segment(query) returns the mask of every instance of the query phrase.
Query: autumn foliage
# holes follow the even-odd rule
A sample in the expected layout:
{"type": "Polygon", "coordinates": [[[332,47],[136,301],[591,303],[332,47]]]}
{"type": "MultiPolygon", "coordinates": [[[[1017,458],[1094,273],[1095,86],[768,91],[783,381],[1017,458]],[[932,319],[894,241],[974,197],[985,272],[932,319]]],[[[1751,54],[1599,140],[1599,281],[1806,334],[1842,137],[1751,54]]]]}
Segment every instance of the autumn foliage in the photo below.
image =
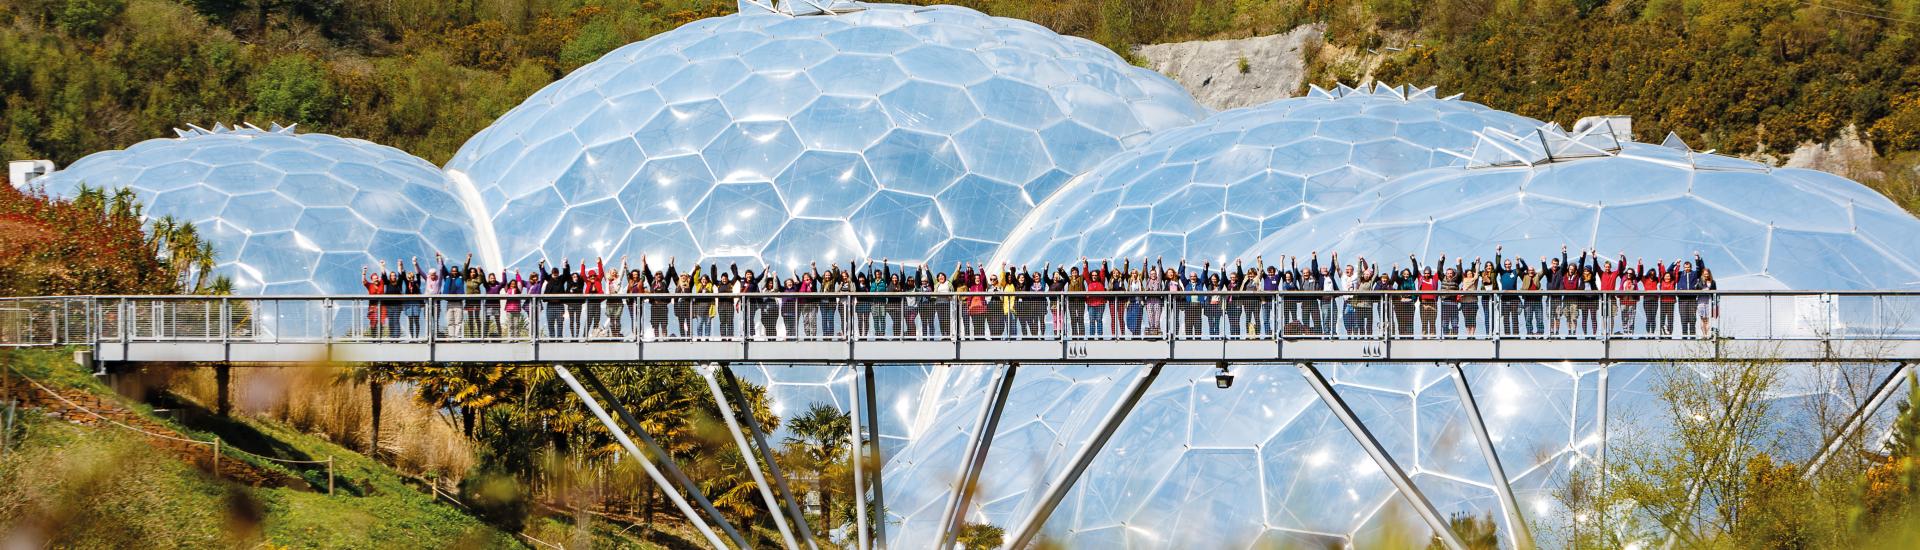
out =
{"type": "Polygon", "coordinates": [[[129,190],[111,194],[92,189],[71,200],[52,197],[37,189],[20,190],[10,186],[0,186],[0,296],[106,294],[172,294],[180,291],[179,271],[157,253],[157,242],[144,229],[138,202],[129,190]]]}

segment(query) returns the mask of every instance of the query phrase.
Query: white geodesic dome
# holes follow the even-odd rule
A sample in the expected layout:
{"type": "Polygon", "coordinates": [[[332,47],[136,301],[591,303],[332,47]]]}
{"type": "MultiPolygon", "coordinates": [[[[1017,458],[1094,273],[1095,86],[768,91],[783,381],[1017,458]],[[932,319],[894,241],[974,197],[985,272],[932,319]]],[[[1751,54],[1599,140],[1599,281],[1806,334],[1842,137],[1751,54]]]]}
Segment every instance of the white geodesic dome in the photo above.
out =
{"type": "Polygon", "coordinates": [[[796,16],[752,5],[738,14],[706,19],[616,50],[540,91],[470,140],[446,167],[452,176],[470,187],[469,204],[490,226],[502,262],[514,266],[545,258],[622,255],[737,260],[789,270],[812,261],[889,258],[906,263],[948,264],[956,260],[983,261],[1021,216],[1071,178],[1152,132],[1186,125],[1205,113],[1178,85],[1085,39],[1062,36],[1034,24],[955,7],[852,4],[839,13],[796,16]]]}
{"type": "Polygon", "coordinates": [[[1437,96],[1434,88],[1378,85],[1358,88],[1311,89],[1308,95],[1218,113],[1195,125],[1156,134],[1145,143],[1113,157],[1077,179],[1034,211],[1004,244],[997,258],[1014,263],[1068,262],[1080,258],[1178,258],[1224,262],[1263,237],[1337,207],[1389,179],[1433,167],[1461,164],[1483,128],[1517,133],[1539,127],[1544,123],[1457,98],[1437,96]]]}
{"type": "Polygon", "coordinates": [[[213,129],[191,128],[177,131],[179,137],[145,140],[123,150],[98,152],[32,182],[56,196],[72,196],[82,185],[106,189],[131,188],[143,202],[148,219],[164,216],[194,223],[201,237],[211,242],[217,255],[216,273],[232,277],[236,294],[360,294],[366,291],[359,283],[360,269],[416,256],[430,260],[435,252],[459,254],[473,249],[472,228],[459,200],[450,192],[445,175],[430,163],[392,147],[324,134],[295,132],[292,128],[215,125],[213,129]]]}

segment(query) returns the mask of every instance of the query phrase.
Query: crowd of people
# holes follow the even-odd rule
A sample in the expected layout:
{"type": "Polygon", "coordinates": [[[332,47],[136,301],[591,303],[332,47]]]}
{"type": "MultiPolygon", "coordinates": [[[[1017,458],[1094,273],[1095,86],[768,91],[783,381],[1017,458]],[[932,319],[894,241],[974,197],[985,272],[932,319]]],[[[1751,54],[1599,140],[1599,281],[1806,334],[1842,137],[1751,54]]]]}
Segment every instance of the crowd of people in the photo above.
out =
{"type": "Polygon", "coordinates": [[[547,265],[543,259],[529,271],[491,272],[473,265],[471,254],[458,266],[437,254],[430,267],[415,259],[363,269],[362,282],[371,296],[440,296],[439,300],[384,298],[368,301],[365,330],[368,337],[419,340],[434,336],[453,339],[588,339],[844,338],[849,335],[900,338],[944,338],[953,331],[970,338],[1115,338],[1178,335],[1199,338],[1335,337],[1389,334],[1420,339],[1481,336],[1596,338],[1605,335],[1692,337],[1710,335],[1719,303],[1708,293],[1718,287],[1702,258],[1629,262],[1624,252],[1611,260],[1590,249],[1572,258],[1564,246],[1559,257],[1509,258],[1496,246],[1492,260],[1442,256],[1427,264],[1415,256],[1387,265],[1362,258],[1344,264],[1336,252],[1323,264],[1318,254],[1226,266],[1161,259],[1079,260],[1078,265],[998,266],[956,264],[951,272],[867,261],[781,273],[770,267],[741,270],[738,265],[681,268],[673,258],[660,269],[643,256],[636,267],[623,258],[610,269],[603,259],[547,265]]]}

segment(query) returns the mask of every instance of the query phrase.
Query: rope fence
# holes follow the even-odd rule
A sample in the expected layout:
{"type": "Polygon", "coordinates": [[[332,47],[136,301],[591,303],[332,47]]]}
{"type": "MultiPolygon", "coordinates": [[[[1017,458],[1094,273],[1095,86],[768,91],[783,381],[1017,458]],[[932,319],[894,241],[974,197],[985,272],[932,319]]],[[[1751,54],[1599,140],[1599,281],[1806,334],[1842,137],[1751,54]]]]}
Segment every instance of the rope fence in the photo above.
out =
{"type": "Polygon", "coordinates": [[[211,458],[212,472],[215,476],[219,475],[220,458],[224,451],[228,451],[276,463],[289,464],[325,464],[327,476],[327,494],[333,495],[335,487],[335,460],[333,456],[329,456],[324,460],[305,461],[275,458],[251,452],[226,444],[217,437],[206,441],[158,433],[120,422],[72,401],[65,396],[16,371],[9,366],[7,370],[40,391],[58,400],[71,409],[80,411],[111,425],[150,437],[199,445],[209,445],[212,450],[211,458]]]}

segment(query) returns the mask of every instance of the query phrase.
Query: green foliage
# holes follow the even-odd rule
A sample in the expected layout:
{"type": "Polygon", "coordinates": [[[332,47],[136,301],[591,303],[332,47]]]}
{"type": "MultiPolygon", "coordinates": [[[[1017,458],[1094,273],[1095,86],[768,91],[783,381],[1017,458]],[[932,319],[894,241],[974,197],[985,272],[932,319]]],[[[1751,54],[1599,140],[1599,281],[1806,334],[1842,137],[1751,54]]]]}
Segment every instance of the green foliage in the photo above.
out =
{"type": "Polygon", "coordinates": [[[291,54],[277,57],[266,64],[249,82],[248,88],[254,99],[254,116],[268,120],[302,123],[328,120],[335,103],[333,86],[326,77],[325,68],[316,60],[304,55],[291,54]]]}
{"type": "Polygon", "coordinates": [[[126,8],[124,0],[67,0],[64,7],[59,10],[55,23],[62,29],[78,36],[97,37],[107,23],[122,12],[126,8]]]}
{"type": "Polygon", "coordinates": [[[956,540],[961,548],[968,550],[991,550],[1000,548],[1004,540],[1005,532],[1003,528],[991,524],[981,523],[966,523],[956,535],[956,540]]]}
{"type": "Polygon", "coordinates": [[[612,18],[595,18],[581,28],[566,44],[559,53],[559,62],[565,66],[580,66],[597,59],[604,54],[626,43],[625,39],[619,33],[612,18]]]}
{"type": "MultiPolygon", "coordinates": [[[[1491,514],[1475,515],[1467,513],[1454,513],[1447,518],[1448,529],[1470,550],[1496,550],[1501,548],[1497,531],[1497,524],[1491,514]]],[[[1434,536],[1426,547],[1430,550],[1438,550],[1446,548],[1440,538],[1434,536]]]]}
{"type": "MultiPolygon", "coordinates": [[[[361,548],[390,547],[400,540],[413,547],[520,548],[511,535],[497,530],[417,489],[396,471],[337,444],[275,423],[241,417],[231,420],[257,435],[244,449],[286,459],[334,458],[339,488],[335,495],[289,488],[246,488],[218,480],[169,453],[156,452],[145,437],[118,428],[84,427],[30,413],[25,417],[27,438],[0,457],[0,533],[24,534],[13,527],[37,526],[51,544],[27,544],[67,548],[161,548],[278,547],[361,548]]],[[[83,389],[108,398],[116,394],[71,361],[71,349],[0,350],[0,362],[51,387],[83,389]]],[[[200,439],[209,435],[153,416],[148,408],[135,403],[129,408],[200,439]]],[[[239,444],[230,427],[219,430],[229,442],[239,444]]],[[[314,473],[303,476],[317,484],[314,473]]]]}
{"type": "Polygon", "coordinates": [[[1897,406],[1897,412],[1886,447],[1886,451],[1891,459],[1913,459],[1920,458],[1920,377],[1909,371],[1906,381],[1908,391],[1906,396],[1897,406]]]}
{"type": "Polygon", "coordinates": [[[484,466],[468,476],[460,483],[460,495],[475,515],[490,524],[511,532],[518,532],[524,529],[531,512],[531,500],[522,484],[512,475],[495,466],[484,466]]]}

